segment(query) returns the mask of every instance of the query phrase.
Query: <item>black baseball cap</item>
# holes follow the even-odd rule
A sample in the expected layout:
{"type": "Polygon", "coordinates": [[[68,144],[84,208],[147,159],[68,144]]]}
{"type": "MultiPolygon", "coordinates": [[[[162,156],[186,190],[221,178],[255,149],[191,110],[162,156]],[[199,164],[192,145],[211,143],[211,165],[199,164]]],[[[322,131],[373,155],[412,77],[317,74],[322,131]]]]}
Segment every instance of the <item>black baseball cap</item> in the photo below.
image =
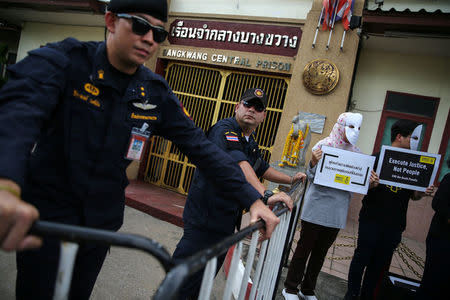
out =
{"type": "Polygon", "coordinates": [[[267,107],[268,101],[266,93],[260,88],[250,88],[245,91],[241,97],[241,101],[245,101],[249,102],[254,101],[260,101],[260,102],[263,106],[265,109],[267,107]]]}
{"type": "Polygon", "coordinates": [[[108,11],[115,13],[144,13],[156,18],[164,22],[167,22],[167,13],[168,15],[167,0],[111,0],[108,5],[108,11]]]}

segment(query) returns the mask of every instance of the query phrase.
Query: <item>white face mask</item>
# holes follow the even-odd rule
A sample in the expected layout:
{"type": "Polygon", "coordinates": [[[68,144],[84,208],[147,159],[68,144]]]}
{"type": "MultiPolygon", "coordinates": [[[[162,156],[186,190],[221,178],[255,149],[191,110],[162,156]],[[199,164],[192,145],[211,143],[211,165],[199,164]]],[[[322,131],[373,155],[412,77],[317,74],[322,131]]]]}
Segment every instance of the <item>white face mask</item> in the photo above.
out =
{"type": "Polygon", "coordinates": [[[361,114],[357,113],[352,113],[347,116],[345,120],[346,123],[345,128],[345,134],[347,138],[347,139],[352,145],[356,145],[356,144],[358,140],[360,129],[360,127],[362,123],[363,117],[361,114]]]}
{"type": "Polygon", "coordinates": [[[410,142],[410,149],[413,150],[417,150],[419,145],[423,125],[418,125],[414,130],[411,135],[410,142]]]}

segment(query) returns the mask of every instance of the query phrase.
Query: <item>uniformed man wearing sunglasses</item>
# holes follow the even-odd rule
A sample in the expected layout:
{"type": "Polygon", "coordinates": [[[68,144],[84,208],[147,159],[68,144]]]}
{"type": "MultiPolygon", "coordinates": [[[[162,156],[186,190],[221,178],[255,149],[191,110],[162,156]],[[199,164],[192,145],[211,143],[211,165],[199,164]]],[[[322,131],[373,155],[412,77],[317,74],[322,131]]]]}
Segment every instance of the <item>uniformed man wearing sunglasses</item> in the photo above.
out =
{"type": "MultiPolygon", "coordinates": [[[[17,299],[51,299],[57,274],[59,242],[48,237],[43,241],[27,234],[30,225],[40,214],[40,219],[103,229],[118,230],[123,223],[124,203],[124,190],[128,183],[125,170],[131,161],[141,159],[146,145],[151,135],[158,135],[173,141],[207,177],[214,178],[213,183],[230,202],[249,208],[253,219],[261,218],[266,221],[266,238],[270,235],[279,220],[262,202],[262,194],[247,183],[239,167],[229,156],[207,139],[201,129],[196,127],[181,104],[162,77],[153,73],[143,65],[155,52],[168,35],[164,28],[167,17],[167,4],[165,0],[111,0],[105,15],[107,37],[105,42],[81,42],[71,38],[31,51],[28,56],[9,69],[9,79],[0,92],[0,248],[9,251],[40,247],[38,250],[17,252],[17,299]]],[[[81,244],[77,256],[70,291],[70,299],[88,299],[108,250],[106,246],[81,244]]]]}
{"type": "MultiPolygon", "coordinates": [[[[284,202],[291,210],[293,206],[292,199],[283,192],[275,194],[269,190],[265,190],[265,186],[259,181],[259,177],[278,183],[291,184],[305,178],[306,174],[299,172],[292,177],[274,169],[263,159],[257,142],[255,130],[266,119],[268,100],[266,93],[261,88],[250,88],[243,93],[240,100],[235,107],[235,116],[220,120],[208,131],[208,138],[221,149],[231,156],[234,161],[239,164],[248,182],[264,196],[264,202],[270,205],[279,202],[284,202]]],[[[234,233],[236,226],[240,227],[240,214],[246,207],[237,202],[231,202],[212,183],[211,177],[202,170],[196,170],[186,202],[183,215],[184,227],[184,233],[173,255],[173,259],[180,260],[190,256],[202,249],[213,245],[227,236],[234,233]]],[[[181,290],[179,299],[196,299],[201,285],[202,272],[198,272],[186,281],[181,290]]],[[[225,254],[218,257],[217,270],[221,266],[225,258],[225,254]]]]}

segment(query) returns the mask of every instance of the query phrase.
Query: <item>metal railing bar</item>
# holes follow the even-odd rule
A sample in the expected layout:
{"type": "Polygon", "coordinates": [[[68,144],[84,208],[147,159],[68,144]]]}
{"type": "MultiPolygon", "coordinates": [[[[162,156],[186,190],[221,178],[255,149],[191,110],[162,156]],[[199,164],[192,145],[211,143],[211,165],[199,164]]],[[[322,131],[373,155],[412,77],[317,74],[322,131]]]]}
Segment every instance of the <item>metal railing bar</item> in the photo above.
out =
{"type": "MultiPolygon", "coordinates": [[[[279,268],[276,280],[277,283],[281,277],[282,269],[287,263],[289,256],[290,250],[292,246],[294,236],[298,222],[302,204],[304,200],[305,195],[305,191],[307,187],[308,182],[306,179],[302,187],[302,188],[295,191],[292,196],[293,198],[297,198],[299,193],[301,195],[300,199],[295,202],[293,210],[292,209],[291,215],[294,214],[294,218],[290,218],[287,232],[285,237],[288,237],[287,241],[285,240],[281,258],[280,261],[279,268]]],[[[277,291],[278,287],[276,284],[273,293],[273,298],[277,291]]]]}
{"type": "Polygon", "coordinates": [[[175,265],[169,253],[162,245],[155,241],[142,236],[98,229],[86,228],[86,227],[43,221],[36,221],[30,229],[30,234],[46,237],[52,237],[60,239],[64,241],[75,242],[87,241],[107,245],[131,248],[141,250],[154,256],[161,264],[167,273],[175,265]]]}
{"type": "Polygon", "coordinates": [[[53,300],[64,300],[68,299],[75,261],[79,246],[77,243],[67,242],[61,242],[60,247],[61,250],[60,253],[58,269],[53,298],[53,300]]]}
{"type": "Polygon", "coordinates": [[[209,299],[210,297],[211,292],[213,284],[213,281],[216,273],[217,261],[217,257],[215,257],[208,261],[208,262],[206,266],[205,271],[203,275],[201,289],[200,287],[199,299],[209,299]]]}
{"type": "MultiPolygon", "coordinates": [[[[285,243],[287,236],[288,227],[290,218],[291,216],[291,211],[281,217],[284,218],[282,225],[283,227],[280,229],[281,233],[278,237],[279,239],[277,245],[277,249],[275,253],[274,265],[273,266],[272,270],[275,270],[277,266],[281,263],[281,260],[285,243]]],[[[278,272],[272,272],[272,280],[270,290],[270,294],[274,295],[274,291],[276,286],[276,284],[278,281],[278,272]]]]}
{"type": "Polygon", "coordinates": [[[231,299],[232,293],[232,286],[234,282],[235,278],[234,276],[231,276],[231,274],[236,274],[238,267],[242,251],[242,241],[238,242],[238,247],[234,249],[233,256],[231,262],[229,271],[229,275],[226,282],[223,298],[223,300],[227,300],[231,299]]]}
{"type": "Polygon", "coordinates": [[[245,269],[242,281],[238,298],[238,300],[243,300],[247,291],[248,283],[250,276],[251,269],[252,269],[256,251],[259,235],[258,231],[254,231],[256,232],[253,232],[251,241],[248,253],[246,262],[245,269]]]}
{"type": "MultiPolygon", "coordinates": [[[[262,289],[261,295],[267,295],[271,284],[272,278],[272,272],[269,271],[273,269],[275,252],[277,244],[277,240],[274,238],[269,241],[268,251],[267,249],[268,254],[266,257],[265,265],[264,266],[267,270],[267,272],[263,272],[264,276],[262,286],[263,291],[262,289]]],[[[272,234],[276,237],[279,235],[280,227],[281,226],[277,226],[272,234]]]]}
{"type": "Polygon", "coordinates": [[[267,240],[263,241],[263,242],[261,246],[260,253],[258,261],[255,272],[254,284],[252,286],[249,299],[255,299],[256,293],[259,288],[262,269],[265,258],[265,257],[267,250],[268,242],[267,240]]]}

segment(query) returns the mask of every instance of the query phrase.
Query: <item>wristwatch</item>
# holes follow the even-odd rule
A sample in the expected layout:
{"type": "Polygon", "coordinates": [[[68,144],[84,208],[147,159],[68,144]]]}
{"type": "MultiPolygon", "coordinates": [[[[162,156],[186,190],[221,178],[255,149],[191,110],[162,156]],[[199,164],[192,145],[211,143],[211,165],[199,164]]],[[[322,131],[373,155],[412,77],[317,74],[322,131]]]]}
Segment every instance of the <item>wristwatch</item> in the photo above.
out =
{"type": "Polygon", "coordinates": [[[274,193],[270,190],[265,190],[264,193],[263,197],[260,199],[264,202],[263,203],[267,205],[268,200],[274,193]]]}

